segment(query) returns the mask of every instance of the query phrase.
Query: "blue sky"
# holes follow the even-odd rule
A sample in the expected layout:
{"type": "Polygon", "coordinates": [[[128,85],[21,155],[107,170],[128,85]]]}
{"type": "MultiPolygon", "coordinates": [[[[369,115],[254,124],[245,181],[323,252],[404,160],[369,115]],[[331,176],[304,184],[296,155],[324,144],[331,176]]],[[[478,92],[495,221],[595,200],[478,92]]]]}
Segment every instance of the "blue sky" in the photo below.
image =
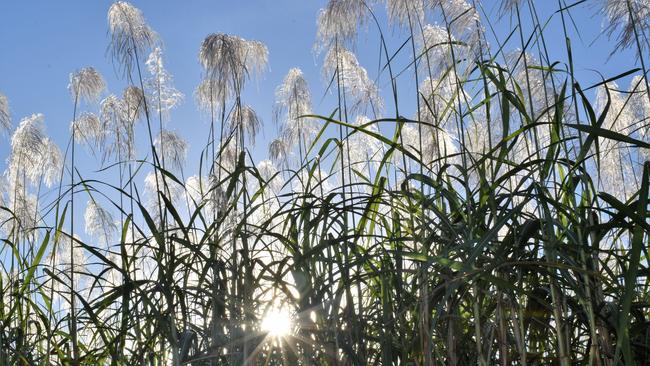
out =
{"type": "MultiPolygon", "coordinates": [[[[276,135],[271,116],[275,89],[290,67],[301,67],[312,87],[315,109],[318,114],[330,114],[335,104],[328,98],[322,99],[325,88],[320,71],[321,58],[312,51],[316,30],[316,16],[325,1],[287,0],[262,0],[228,1],[207,0],[175,1],[148,0],[133,2],[144,14],[151,27],[158,32],[164,43],[164,55],[167,69],[174,77],[176,87],[185,94],[185,102],[172,112],[168,128],[180,132],[190,143],[189,171],[196,166],[200,150],[204,145],[208,124],[205,117],[200,115],[193,100],[193,91],[200,80],[201,70],[197,60],[199,45],[205,36],[214,32],[230,33],[264,42],[269,48],[269,70],[259,79],[249,83],[243,100],[254,107],[266,125],[254,151],[255,159],[265,158],[267,142],[276,135]]],[[[83,66],[93,66],[105,76],[110,93],[120,94],[126,84],[119,76],[106,52],[108,40],[106,13],[111,1],[68,0],[64,1],[4,1],[0,3],[0,41],[2,52],[0,59],[0,92],[8,96],[15,126],[24,116],[39,112],[45,115],[48,133],[63,147],[68,137],[68,128],[72,115],[72,102],[66,89],[70,72],[83,66]]],[[[613,43],[604,36],[600,36],[602,20],[594,1],[573,8],[572,13],[580,31],[580,37],[573,28],[571,34],[579,79],[585,86],[599,79],[595,69],[607,76],[613,76],[633,67],[636,62],[631,51],[620,52],[610,59],[613,43]]],[[[356,51],[361,62],[373,78],[377,73],[378,34],[372,26],[361,33],[356,51]]],[[[564,44],[559,17],[554,16],[545,31],[552,61],[565,59],[564,44]]],[[[389,39],[389,45],[394,51],[406,38],[405,33],[386,23],[383,9],[378,5],[379,18],[389,39]]],[[[491,21],[499,38],[504,39],[512,28],[509,17],[499,18],[492,16],[491,21]]],[[[549,16],[559,7],[554,0],[535,1],[542,18],[549,16]]],[[[407,100],[413,93],[408,74],[398,82],[407,100]]],[[[4,159],[8,153],[8,137],[0,137],[0,168],[4,168],[4,159]]],[[[484,0],[484,10],[494,15],[498,0],[484,0]]],[[[385,94],[389,92],[389,84],[384,76],[379,83],[385,94]]],[[[510,50],[520,46],[516,37],[505,48],[510,50]]],[[[412,105],[405,102],[407,114],[413,114],[412,105]]],[[[525,20],[529,15],[527,8],[521,12],[525,20]]],[[[392,110],[387,98],[387,115],[392,110]]],[[[96,111],[97,107],[86,107],[91,111],[96,111]]]]}
{"type": "MultiPolygon", "coordinates": [[[[192,94],[200,79],[201,71],[197,58],[200,43],[207,34],[217,32],[236,34],[248,39],[257,39],[266,43],[270,50],[270,70],[259,80],[249,84],[246,93],[247,102],[255,106],[265,122],[270,125],[274,89],[289,68],[303,64],[315,84],[320,79],[311,47],[315,30],[314,15],[319,7],[317,3],[302,1],[251,1],[236,5],[232,2],[218,1],[189,1],[185,2],[141,1],[133,3],[142,10],[151,27],[158,32],[164,43],[164,55],[167,69],[174,75],[176,87],[186,95],[181,106],[172,112],[168,127],[181,133],[197,148],[202,144],[207,122],[197,113],[192,94]]],[[[68,125],[72,117],[72,104],[67,88],[69,72],[84,66],[93,66],[105,76],[110,92],[120,94],[125,85],[106,54],[108,41],[106,13],[111,2],[105,1],[32,1],[28,2],[1,2],[0,7],[0,41],[5,51],[0,59],[0,89],[9,99],[15,125],[24,116],[38,112],[45,114],[48,133],[62,145],[66,142],[68,125]]],[[[8,151],[5,138],[0,144],[0,156],[5,157],[8,151]]]]}

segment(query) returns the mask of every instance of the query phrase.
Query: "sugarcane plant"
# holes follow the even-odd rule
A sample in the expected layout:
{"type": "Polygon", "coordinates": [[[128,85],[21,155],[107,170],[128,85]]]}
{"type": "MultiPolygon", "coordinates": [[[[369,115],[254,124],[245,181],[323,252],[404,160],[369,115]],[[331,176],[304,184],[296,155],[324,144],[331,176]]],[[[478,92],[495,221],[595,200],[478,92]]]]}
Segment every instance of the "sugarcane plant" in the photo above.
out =
{"type": "Polygon", "coordinates": [[[173,109],[185,100],[165,64],[162,40],[135,5],[119,0],[108,7],[108,61],[116,72],[122,92],[113,93],[98,70],[88,65],[70,73],[68,90],[73,99],[70,132],[63,152],[47,133],[43,114],[26,115],[14,128],[8,97],[0,93],[0,137],[11,145],[0,184],[0,365],[277,365],[643,365],[650,354],[649,246],[650,104],[647,70],[650,3],[640,0],[592,0],[605,19],[604,34],[615,42],[612,52],[625,51],[636,56],[629,69],[585,81],[578,77],[581,64],[571,45],[582,38],[572,13],[590,8],[585,1],[556,0],[547,15],[534,0],[327,0],[317,16],[313,55],[322,65],[323,88],[317,92],[304,69],[290,67],[275,90],[272,116],[260,115],[247,102],[246,86],[269,70],[269,49],[262,42],[217,32],[207,35],[197,49],[201,77],[192,98],[207,123],[197,156],[174,123],[173,109]],[[361,31],[377,42],[376,71],[357,43],[361,31]],[[553,21],[564,36],[560,54],[553,54],[547,27],[553,21]],[[267,120],[274,121],[275,136],[262,136],[267,120]],[[499,34],[507,18],[511,27],[505,37],[499,34]]]}

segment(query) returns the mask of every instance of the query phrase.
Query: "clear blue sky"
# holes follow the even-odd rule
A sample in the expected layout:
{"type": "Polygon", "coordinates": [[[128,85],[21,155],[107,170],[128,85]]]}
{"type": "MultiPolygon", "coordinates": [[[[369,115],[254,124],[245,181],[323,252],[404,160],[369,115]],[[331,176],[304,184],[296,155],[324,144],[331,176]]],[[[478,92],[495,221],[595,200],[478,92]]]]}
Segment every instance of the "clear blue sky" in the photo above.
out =
{"type": "MultiPolygon", "coordinates": [[[[267,125],[266,137],[273,133],[271,126],[271,111],[274,89],[289,68],[299,65],[305,69],[314,85],[321,79],[311,47],[315,31],[315,15],[320,6],[315,2],[294,0],[229,2],[231,1],[134,1],[135,5],[142,10],[151,27],[158,32],[164,43],[164,55],[167,69],[174,75],[176,88],[185,94],[184,103],[172,112],[169,128],[178,131],[188,139],[193,147],[199,148],[203,145],[207,122],[197,113],[192,93],[200,79],[201,70],[197,60],[198,49],[204,37],[210,33],[219,32],[236,34],[248,39],[257,39],[264,42],[270,49],[270,70],[259,80],[250,84],[245,93],[246,102],[254,106],[267,125]]],[[[0,43],[3,50],[0,59],[0,89],[9,99],[15,125],[23,117],[36,112],[45,113],[47,130],[61,145],[65,143],[72,114],[72,104],[67,88],[69,72],[84,66],[93,66],[103,74],[107,81],[109,91],[119,95],[126,84],[119,77],[106,53],[108,41],[106,14],[110,1],[75,1],[58,2],[46,1],[0,2],[0,43]]],[[[0,141],[0,156],[7,157],[7,138],[0,141]]]]}
{"type": "MultiPolygon", "coordinates": [[[[168,128],[179,132],[191,142],[190,169],[196,165],[208,126],[207,121],[197,111],[192,94],[200,78],[201,70],[197,60],[198,48],[204,37],[213,32],[229,33],[264,42],[269,48],[269,70],[257,82],[249,83],[244,96],[246,102],[255,108],[265,123],[264,133],[255,150],[256,159],[265,158],[267,142],[276,134],[271,115],[275,89],[290,67],[300,67],[305,73],[312,88],[316,113],[329,114],[334,107],[328,98],[319,104],[325,89],[320,72],[321,59],[311,51],[316,32],[316,16],[325,1],[305,0],[252,0],[240,1],[206,0],[177,1],[147,0],[133,2],[144,14],[151,27],[158,32],[164,43],[166,67],[175,78],[175,86],[186,95],[183,104],[172,112],[168,128]]],[[[120,94],[126,83],[118,77],[106,52],[108,40],[106,14],[110,1],[69,0],[63,1],[38,0],[9,1],[0,1],[0,91],[8,96],[15,126],[23,116],[39,112],[45,115],[48,132],[62,147],[67,140],[73,105],[66,89],[70,72],[84,66],[94,66],[105,76],[110,92],[120,94]]],[[[591,0],[571,10],[580,31],[580,37],[571,29],[578,74],[584,86],[597,79],[596,69],[608,77],[635,66],[632,52],[622,52],[608,60],[613,44],[604,36],[599,36],[603,19],[598,14],[597,1],[591,0]]],[[[377,72],[378,35],[372,26],[369,31],[361,33],[357,51],[360,60],[374,78],[377,72]]],[[[552,60],[565,60],[564,45],[559,17],[555,17],[548,26],[546,34],[552,60]]],[[[404,33],[388,25],[382,9],[378,11],[386,33],[391,37],[389,45],[395,50],[405,38],[404,33]]],[[[503,40],[511,28],[510,19],[491,17],[497,33],[503,40]]],[[[558,8],[556,0],[537,0],[536,4],[543,18],[558,8]]],[[[0,136],[0,169],[4,169],[4,160],[8,153],[8,138],[0,136]]],[[[485,10],[494,14],[498,0],[484,0],[485,10]]],[[[400,80],[400,87],[410,93],[409,80],[400,80]]],[[[384,92],[389,92],[386,77],[379,82],[384,92]]],[[[519,46],[517,38],[505,48],[511,50],[519,46]]],[[[387,98],[387,114],[392,109],[387,98]]],[[[412,115],[412,109],[402,114],[412,115]]]]}

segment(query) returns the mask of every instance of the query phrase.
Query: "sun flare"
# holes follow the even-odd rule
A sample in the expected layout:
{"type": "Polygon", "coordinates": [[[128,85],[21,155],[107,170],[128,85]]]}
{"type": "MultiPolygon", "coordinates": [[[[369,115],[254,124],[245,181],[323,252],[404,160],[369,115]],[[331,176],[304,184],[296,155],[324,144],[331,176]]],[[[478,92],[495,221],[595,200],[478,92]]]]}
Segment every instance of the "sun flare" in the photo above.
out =
{"type": "Polygon", "coordinates": [[[284,309],[273,309],[268,311],[262,321],[261,326],[262,331],[266,333],[270,336],[278,338],[287,336],[291,334],[293,325],[292,315],[288,310],[284,309]]]}

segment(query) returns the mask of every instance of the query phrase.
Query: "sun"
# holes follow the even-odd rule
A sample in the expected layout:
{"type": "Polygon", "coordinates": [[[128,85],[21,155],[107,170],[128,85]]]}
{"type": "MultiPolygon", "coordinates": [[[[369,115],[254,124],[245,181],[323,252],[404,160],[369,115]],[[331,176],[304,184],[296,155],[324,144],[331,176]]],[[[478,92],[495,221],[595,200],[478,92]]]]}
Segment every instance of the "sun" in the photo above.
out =
{"type": "Polygon", "coordinates": [[[289,336],[291,334],[293,326],[292,314],[287,309],[270,309],[261,322],[261,329],[270,336],[278,338],[289,336]]]}

